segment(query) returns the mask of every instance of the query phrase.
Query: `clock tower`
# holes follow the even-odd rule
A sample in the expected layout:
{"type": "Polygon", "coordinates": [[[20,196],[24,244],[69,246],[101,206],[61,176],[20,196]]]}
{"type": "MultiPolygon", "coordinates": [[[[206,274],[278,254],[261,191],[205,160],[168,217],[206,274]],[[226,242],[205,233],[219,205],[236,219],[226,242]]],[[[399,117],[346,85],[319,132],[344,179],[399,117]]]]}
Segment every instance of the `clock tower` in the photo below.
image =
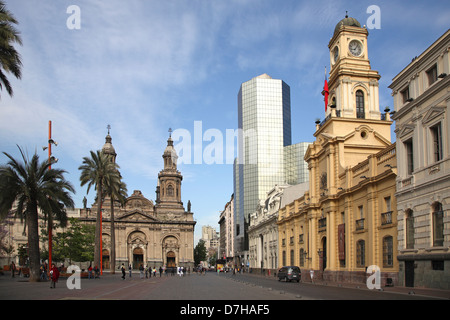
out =
{"type": "MultiPolygon", "coordinates": [[[[328,47],[330,51],[330,75],[328,85],[329,89],[328,106],[334,106],[338,116],[349,118],[380,120],[378,82],[380,76],[377,71],[371,69],[368,53],[368,30],[360,24],[357,20],[346,15],[336,26],[328,47]]],[[[332,108],[327,108],[327,115],[331,113],[332,108]]]]}
{"type": "Polygon", "coordinates": [[[339,177],[348,169],[367,159],[370,155],[375,154],[391,145],[391,123],[388,113],[380,112],[379,103],[379,73],[371,68],[368,53],[368,31],[357,20],[346,15],[344,19],[338,22],[328,45],[331,65],[328,84],[328,101],[324,120],[317,124],[315,133],[316,141],[309,146],[305,159],[310,169],[310,181],[318,183],[312,183],[310,188],[311,196],[317,199],[325,192],[330,193],[336,192],[345,186],[339,181],[339,177]]]}

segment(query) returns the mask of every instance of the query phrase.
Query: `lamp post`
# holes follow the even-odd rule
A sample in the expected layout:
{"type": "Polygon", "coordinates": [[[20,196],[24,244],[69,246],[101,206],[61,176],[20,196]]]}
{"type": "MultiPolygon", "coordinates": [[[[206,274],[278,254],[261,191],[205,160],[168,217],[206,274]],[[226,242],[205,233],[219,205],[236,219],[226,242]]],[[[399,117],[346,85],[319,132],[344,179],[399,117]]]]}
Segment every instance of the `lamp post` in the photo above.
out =
{"type": "MultiPolygon", "coordinates": [[[[49,121],[48,132],[48,147],[43,147],[44,150],[48,148],[48,168],[50,171],[52,162],[57,162],[56,158],[52,157],[52,153],[51,151],[52,145],[53,143],[56,147],[57,143],[53,140],[51,136],[52,134],[52,123],[53,122],[49,121]]],[[[53,226],[52,218],[52,214],[53,213],[49,212],[48,219],[48,234],[49,240],[48,238],[49,244],[48,242],[49,258],[49,268],[51,268],[52,262],[52,224],[53,226]]]]}

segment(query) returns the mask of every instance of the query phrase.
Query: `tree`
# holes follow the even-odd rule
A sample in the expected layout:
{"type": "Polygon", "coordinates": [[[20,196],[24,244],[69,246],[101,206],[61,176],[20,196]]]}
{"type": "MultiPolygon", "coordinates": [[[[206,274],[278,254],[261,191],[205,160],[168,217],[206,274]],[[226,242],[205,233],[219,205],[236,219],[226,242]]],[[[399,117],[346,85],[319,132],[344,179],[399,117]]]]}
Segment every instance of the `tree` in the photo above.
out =
{"type": "Polygon", "coordinates": [[[30,264],[30,281],[39,281],[40,277],[39,271],[40,263],[38,219],[38,208],[46,215],[52,214],[63,223],[67,222],[66,207],[73,208],[74,204],[70,194],[75,192],[72,185],[64,179],[65,171],[60,169],[49,169],[49,164],[47,160],[40,164],[37,153],[29,161],[19,146],[19,150],[22,156],[23,163],[17,161],[11,155],[4,153],[9,159],[8,164],[0,166],[0,215],[4,216],[8,215],[14,206],[14,211],[16,215],[25,220],[25,225],[28,229],[27,233],[28,239],[28,252],[30,264]]]}
{"type": "Polygon", "coordinates": [[[57,233],[54,237],[55,245],[53,249],[53,254],[55,258],[55,261],[63,261],[67,258],[71,261],[83,262],[88,261],[92,261],[94,257],[94,248],[95,226],[81,223],[78,219],[70,218],[69,221],[69,227],[65,231],[57,233]]]}
{"type": "Polygon", "coordinates": [[[111,156],[99,151],[96,152],[90,151],[91,157],[83,157],[83,163],[79,168],[81,172],[80,178],[81,186],[88,184],[87,194],[93,185],[94,185],[97,192],[97,208],[95,240],[94,257],[94,265],[101,267],[100,266],[100,243],[102,235],[101,224],[101,210],[106,186],[111,185],[117,185],[120,180],[120,176],[118,172],[119,165],[115,164],[111,156]]]}
{"type": "Polygon", "coordinates": [[[207,257],[207,254],[204,240],[200,239],[198,243],[194,249],[194,261],[196,266],[198,266],[199,265],[201,261],[205,261],[207,257]]]}
{"type": "Polygon", "coordinates": [[[115,256],[116,258],[115,249],[115,226],[114,209],[114,205],[115,199],[123,206],[127,197],[127,190],[126,185],[121,179],[117,184],[113,185],[107,185],[107,192],[110,196],[110,206],[111,224],[110,222],[111,228],[111,261],[110,270],[112,274],[115,274],[115,256]]]}
{"type": "Polygon", "coordinates": [[[21,70],[22,64],[20,55],[16,50],[13,45],[15,43],[22,45],[20,34],[14,25],[19,23],[18,22],[11,13],[6,8],[4,1],[0,1],[0,91],[4,87],[10,96],[13,96],[13,90],[9,81],[5,74],[5,73],[12,73],[17,79],[21,79],[21,70]]]}

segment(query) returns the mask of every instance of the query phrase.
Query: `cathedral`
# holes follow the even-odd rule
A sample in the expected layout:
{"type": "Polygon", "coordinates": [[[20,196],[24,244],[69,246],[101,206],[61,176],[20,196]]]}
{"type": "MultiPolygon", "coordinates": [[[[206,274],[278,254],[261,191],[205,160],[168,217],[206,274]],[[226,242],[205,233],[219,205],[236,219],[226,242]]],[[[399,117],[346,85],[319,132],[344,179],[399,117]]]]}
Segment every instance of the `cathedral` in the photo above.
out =
{"type": "MultiPolygon", "coordinates": [[[[112,232],[111,227],[111,218],[114,218],[115,240],[115,269],[123,264],[130,265],[137,270],[141,265],[153,268],[166,267],[166,268],[183,267],[192,269],[194,265],[194,228],[196,223],[193,218],[193,214],[190,209],[190,201],[186,211],[181,200],[181,182],[183,177],[177,169],[177,155],[170,135],[166,147],[162,156],[164,167],[158,174],[158,184],[156,188],[156,198],[155,202],[145,197],[140,190],[135,190],[126,200],[123,206],[115,201],[111,207],[111,200],[108,196],[103,200],[102,211],[102,270],[110,269],[112,232]]],[[[85,222],[95,223],[96,213],[94,209],[85,208],[80,211],[80,219],[85,222]]],[[[117,155],[112,144],[112,139],[108,131],[102,151],[112,156],[114,162],[117,155]]],[[[96,202],[91,206],[96,209],[96,202]]]]}

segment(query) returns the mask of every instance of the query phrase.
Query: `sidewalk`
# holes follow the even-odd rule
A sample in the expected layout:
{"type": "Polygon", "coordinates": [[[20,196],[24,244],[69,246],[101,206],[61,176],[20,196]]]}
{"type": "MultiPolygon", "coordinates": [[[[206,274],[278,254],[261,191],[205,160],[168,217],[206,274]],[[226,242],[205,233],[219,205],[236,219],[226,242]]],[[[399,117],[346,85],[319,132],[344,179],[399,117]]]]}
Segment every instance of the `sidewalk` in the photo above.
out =
{"type": "MultiPolygon", "coordinates": [[[[444,299],[450,299],[450,290],[437,289],[431,288],[407,287],[397,286],[387,287],[381,286],[380,291],[404,294],[407,295],[412,295],[428,297],[432,297],[444,299]]],[[[313,283],[310,279],[302,279],[300,283],[306,283],[315,285],[328,286],[340,287],[349,288],[354,288],[364,290],[372,290],[367,287],[365,283],[334,282],[314,279],[313,283]]],[[[256,277],[263,277],[267,279],[273,279],[274,281],[278,281],[276,277],[272,275],[270,276],[258,274],[250,273],[245,274],[256,277]]]]}

